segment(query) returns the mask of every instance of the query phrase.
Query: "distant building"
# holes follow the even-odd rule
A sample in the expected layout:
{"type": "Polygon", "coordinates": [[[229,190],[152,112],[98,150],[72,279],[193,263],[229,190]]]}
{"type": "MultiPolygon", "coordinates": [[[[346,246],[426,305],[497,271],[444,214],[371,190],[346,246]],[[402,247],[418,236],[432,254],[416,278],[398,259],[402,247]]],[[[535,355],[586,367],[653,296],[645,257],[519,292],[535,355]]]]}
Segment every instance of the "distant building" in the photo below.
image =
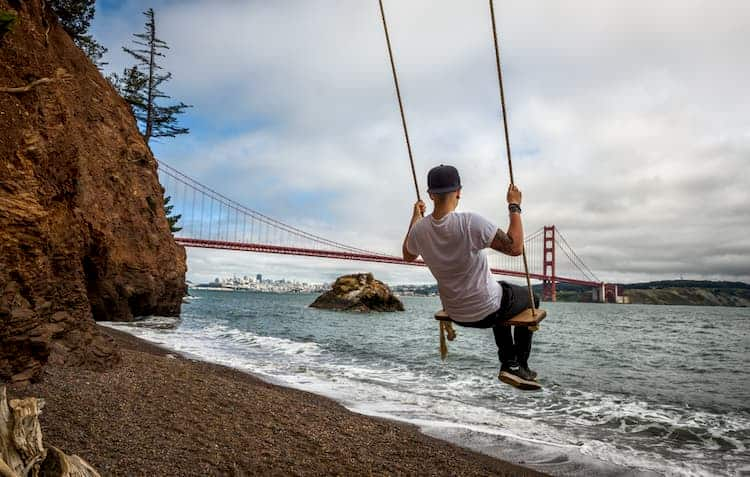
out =
{"type": "Polygon", "coordinates": [[[262,274],[257,274],[256,276],[256,280],[258,283],[262,283],[262,274]]]}
{"type": "Polygon", "coordinates": [[[620,284],[607,284],[603,283],[598,287],[593,289],[592,297],[592,301],[603,303],[612,303],[625,304],[629,303],[629,297],[624,295],[624,287],[620,284]]]}

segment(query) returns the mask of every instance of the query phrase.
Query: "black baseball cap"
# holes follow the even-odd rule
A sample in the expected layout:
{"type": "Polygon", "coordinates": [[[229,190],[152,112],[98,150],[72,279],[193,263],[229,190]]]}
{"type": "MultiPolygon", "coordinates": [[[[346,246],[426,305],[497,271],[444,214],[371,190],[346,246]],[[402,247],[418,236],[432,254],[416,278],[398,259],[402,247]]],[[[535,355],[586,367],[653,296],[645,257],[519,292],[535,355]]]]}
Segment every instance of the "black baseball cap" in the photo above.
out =
{"type": "Polygon", "coordinates": [[[459,173],[455,167],[442,164],[432,168],[428,173],[427,179],[428,183],[428,193],[439,194],[451,192],[461,189],[461,183],[459,173]]]}

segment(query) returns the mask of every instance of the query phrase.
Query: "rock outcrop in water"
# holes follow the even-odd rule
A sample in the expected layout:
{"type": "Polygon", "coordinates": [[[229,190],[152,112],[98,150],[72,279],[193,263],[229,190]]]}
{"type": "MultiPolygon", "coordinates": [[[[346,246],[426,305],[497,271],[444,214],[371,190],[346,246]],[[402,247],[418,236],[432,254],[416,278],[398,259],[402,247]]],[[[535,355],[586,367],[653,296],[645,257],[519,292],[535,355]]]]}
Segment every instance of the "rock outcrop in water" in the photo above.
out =
{"type": "Polygon", "coordinates": [[[404,311],[403,303],[394,295],[386,284],[374,278],[371,273],[362,273],[342,276],[338,278],[331,289],[320,296],[310,305],[311,307],[336,310],[365,312],[370,311],[404,311]]]}
{"type": "Polygon", "coordinates": [[[14,10],[19,14],[13,29],[0,38],[0,259],[0,379],[23,382],[37,378],[45,362],[105,368],[120,358],[110,339],[98,332],[93,320],[127,321],[140,314],[177,315],[180,310],[186,267],[184,249],[174,243],[163,209],[163,192],[157,177],[157,164],[138,131],[128,106],[61,28],[41,0],[15,1],[0,0],[0,10],[14,10]],[[35,85],[24,93],[7,89],[31,84],[35,85]]]}

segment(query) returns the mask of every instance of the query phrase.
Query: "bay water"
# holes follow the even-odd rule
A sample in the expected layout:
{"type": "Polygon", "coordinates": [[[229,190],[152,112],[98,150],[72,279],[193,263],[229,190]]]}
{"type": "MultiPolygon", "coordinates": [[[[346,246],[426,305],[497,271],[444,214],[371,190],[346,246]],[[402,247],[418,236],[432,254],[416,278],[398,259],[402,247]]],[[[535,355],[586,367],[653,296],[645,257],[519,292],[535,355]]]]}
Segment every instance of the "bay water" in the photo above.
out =
{"type": "Polygon", "coordinates": [[[193,358],[235,367],[276,383],[329,396],[355,412],[413,423],[427,434],[556,475],[750,475],[750,308],[543,303],[549,314],[534,338],[530,367],[538,372],[543,391],[524,393],[497,380],[499,364],[491,331],[456,327],[458,338],[449,344],[449,357],[443,362],[439,358],[438,325],[432,314],[441,307],[437,297],[402,297],[407,311],[394,313],[345,313],[308,308],[315,295],[193,290],[177,327],[168,330],[146,324],[158,324],[158,318],[135,324],[109,324],[193,358]]]}

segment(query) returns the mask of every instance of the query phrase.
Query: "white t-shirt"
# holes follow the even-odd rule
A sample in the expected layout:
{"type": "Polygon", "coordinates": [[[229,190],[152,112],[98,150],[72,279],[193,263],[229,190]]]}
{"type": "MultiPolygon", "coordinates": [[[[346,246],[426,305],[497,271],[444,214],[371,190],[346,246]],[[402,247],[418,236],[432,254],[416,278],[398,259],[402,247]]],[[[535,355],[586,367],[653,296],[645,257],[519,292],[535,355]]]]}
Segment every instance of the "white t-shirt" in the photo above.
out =
{"type": "Polygon", "coordinates": [[[414,255],[421,255],[424,261],[437,281],[439,293],[444,309],[454,321],[467,322],[478,321],[501,308],[502,288],[492,277],[484,249],[489,247],[498,230],[497,226],[476,213],[452,212],[437,221],[430,215],[419,220],[409,232],[406,243],[407,250],[414,255]]]}

